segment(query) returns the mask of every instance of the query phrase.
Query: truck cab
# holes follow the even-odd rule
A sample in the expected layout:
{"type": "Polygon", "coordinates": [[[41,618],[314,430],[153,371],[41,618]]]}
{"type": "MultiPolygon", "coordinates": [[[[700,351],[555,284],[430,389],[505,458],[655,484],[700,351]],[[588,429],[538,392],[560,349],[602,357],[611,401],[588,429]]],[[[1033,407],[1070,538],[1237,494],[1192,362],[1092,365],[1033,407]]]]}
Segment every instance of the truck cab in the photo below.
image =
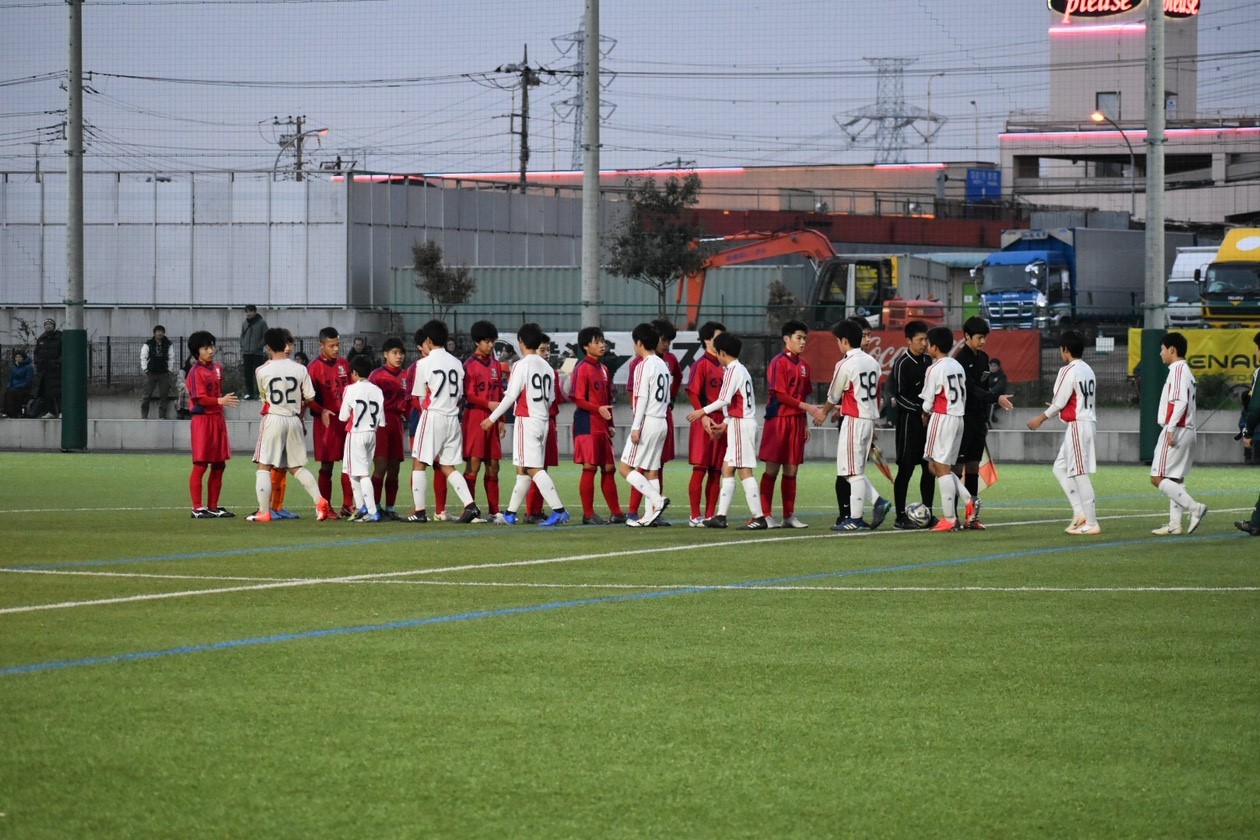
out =
{"type": "Polygon", "coordinates": [[[1230,327],[1260,326],[1260,228],[1229,230],[1214,261],[1210,263],[1202,277],[1203,315],[1208,326],[1230,327]]]}
{"type": "Polygon", "coordinates": [[[981,312],[993,329],[1041,329],[1058,325],[1072,310],[1071,289],[1071,265],[1063,253],[1050,250],[1014,250],[994,252],[975,271],[981,298],[981,312]]]}

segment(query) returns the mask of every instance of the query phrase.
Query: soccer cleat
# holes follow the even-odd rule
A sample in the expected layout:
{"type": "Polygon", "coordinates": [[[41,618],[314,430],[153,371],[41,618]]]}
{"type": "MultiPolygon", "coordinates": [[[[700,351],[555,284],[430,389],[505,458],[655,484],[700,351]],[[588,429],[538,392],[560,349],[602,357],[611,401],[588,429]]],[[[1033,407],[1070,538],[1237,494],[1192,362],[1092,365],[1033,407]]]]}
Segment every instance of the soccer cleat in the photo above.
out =
{"type": "Polygon", "coordinates": [[[697,516],[689,518],[688,523],[689,527],[696,528],[705,527],[705,520],[703,516],[697,516]]]}
{"type": "Polygon", "coordinates": [[[532,525],[541,523],[546,517],[541,514],[527,514],[520,518],[523,523],[532,525]]]}
{"type": "Polygon", "coordinates": [[[631,527],[635,528],[646,527],[642,522],[637,519],[630,519],[625,523],[627,527],[631,527]]]}
{"type": "Polygon", "coordinates": [[[1260,536],[1260,529],[1255,526],[1248,520],[1235,521],[1234,525],[1237,529],[1252,536],[1260,536]]]}
{"type": "Polygon", "coordinates": [[[650,527],[656,528],[657,527],[672,527],[672,523],[658,516],[658,518],[651,522],[650,527]]]}
{"type": "Polygon", "coordinates": [[[624,514],[614,514],[608,520],[610,524],[626,524],[630,519],[624,514]]]}
{"type": "Polygon", "coordinates": [[[778,521],[771,515],[767,514],[766,516],[760,518],[765,520],[767,529],[777,529],[782,527],[782,523],[778,521]]]}
{"type": "Polygon", "coordinates": [[[638,522],[642,526],[651,526],[670,505],[670,499],[662,496],[659,505],[654,505],[649,501],[645,514],[638,522]]]}
{"type": "Polygon", "coordinates": [[[210,511],[215,518],[235,518],[235,514],[227,509],[220,507],[210,508],[210,511]]]}
{"type": "Polygon", "coordinates": [[[986,530],[986,527],[980,522],[978,518],[974,518],[963,523],[962,530],[972,530],[981,531],[986,530]]]}
{"type": "Polygon", "coordinates": [[[403,517],[391,508],[387,509],[382,508],[380,511],[382,521],[405,521],[403,517]]]}
{"type": "Polygon", "coordinates": [[[967,502],[965,510],[965,522],[968,528],[974,530],[984,530],[983,526],[977,527],[972,527],[973,523],[979,526],[979,516],[982,504],[980,497],[976,496],[967,502]]]}
{"type": "Polygon", "coordinates": [[[782,527],[796,529],[804,529],[809,527],[809,525],[801,520],[793,514],[786,517],[782,520],[782,527]]]}
{"type": "Polygon", "coordinates": [[[1083,522],[1080,526],[1067,532],[1071,535],[1086,536],[1101,535],[1101,527],[1096,523],[1092,525],[1083,522]]]}
{"type": "Polygon", "coordinates": [[[191,511],[191,518],[203,519],[210,518],[216,518],[214,513],[209,508],[198,508],[191,511]]]}
{"type": "Polygon", "coordinates": [[[272,516],[270,511],[259,511],[246,517],[247,521],[254,522],[272,522],[272,516]]]}
{"type": "Polygon", "coordinates": [[[513,521],[509,522],[506,515],[502,512],[497,512],[490,517],[489,522],[496,525],[502,525],[515,524],[515,517],[513,517],[513,521]]]}
{"type": "Polygon", "coordinates": [[[380,512],[368,513],[366,511],[354,517],[352,521],[360,523],[379,523],[381,520],[380,512]]]}
{"type": "Polygon", "coordinates": [[[481,518],[481,511],[475,503],[471,503],[464,508],[463,512],[457,521],[462,524],[470,524],[481,518]]]}
{"type": "Polygon", "coordinates": [[[317,521],[324,521],[336,519],[337,517],[330,504],[327,500],[320,498],[316,505],[316,517],[317,521]]]}
{"type": "Polygon", "coordinates": [[[436,512],[433,518],[435,522],[442,522],[451,521],[455,518],[449,516],[444,509],[436,512]]]}
{"type": "Polygon", "coordinates": [[[848,517],[843,519],[839,522],[831,527],[831,530],[839,532],[850,532],[869,529],[869,525],[864,519],[848,517]]]}
{"type": "Polygon", "coordinates": [[[416,510],[406,517],[407,522],[424,524],[429,522],[429,521],[426,511],[422,510],[416,510]]]}
{"type": "Polygon", "coordinates": [[[610,524],[608,523],[610,522],[597,514],[593,514],[590,516],[583,517],[581,525],[601,526],[610,524]]]}
{"type": "Polygon", "coordinates": [[[1065,528],[1065,533],[1072,534],[1077,529],[1084,525],[1086,521],[1084,514],[1079,513],[1074,515],[1070,525],[1065,528]]]}
{"type": "Polygon", "coordinates": [[[1191,510],[1188,524],[1187,533],[1193,533],[1198,527],[1208,512],[1208,508],[1206,504],[1200,503],[1194,506],[1191,510]]]}
{"type": "Polygon", "coordinates": [[[348,504],[342,506],[339,512],[340,518],[347,519],[356,519],[363,511],[356,511],[353,506],[348,504]]]}
{"type": "Polygon", "coordinates": [[[898,515],[895,519],[893,527],[898,530],[917,530],[919,526],[918,526],[910,520],[904,515],[898,515]]]}
{"type": "Polygon", "coordinates": [[[751,519],[738,529],[743,531],[762,530],[769,530],[769,526],[768,517],[756,517],[751,519]]]}
{"type": "Polygon", "coordinates": [[[569,522],[571,517],[567,511],[553,511],[550,516],[543,521],[537,524],[541,527],[555,527],[569,522]]]}
{"type": "Polygon", "coordinates": [[[710,528],[724,529],[728,527],[727,517],[724,515],[716,515],[703,521],[703,527],[710,528]]]}
{"type": "Polygon", "coordinates": [[[1158,536],[1181,535],[1182,531],[1180,524],[1170,523],[1152,530],[1151,533],[1158,536]]]}
{"type": "Polygon", "coordinates": [[[870,525],[871,530],[877,529],[883,523],[892,507],[892,504],[887,500],[881,497],[876,500],[870,525]]]}
{"type": "Polygon", "coordinates": [[[507,525],[516,525],[518,521],[516,513],[506,512],[501,514],[500,514],[503,518],[502,524],[507,525]]]}
{"type": "Polygon", "coordinates": [[[275,520],[295,520],[300,518],[298,514],[292,512],[285,509],[271,509],[272,519],[275,520]]]}
{"type": "Polygon", "coordinates": [[[946,519],[941,519],[929,529],[933,531],[957,531],[962,529],[958,522],[956,520],[946,519]]]}
{"type": "Polygon", "coordinates": [[[933,515],[922,527],[922,529],[931,530],[935,528],[941,520],[933,515]]]}

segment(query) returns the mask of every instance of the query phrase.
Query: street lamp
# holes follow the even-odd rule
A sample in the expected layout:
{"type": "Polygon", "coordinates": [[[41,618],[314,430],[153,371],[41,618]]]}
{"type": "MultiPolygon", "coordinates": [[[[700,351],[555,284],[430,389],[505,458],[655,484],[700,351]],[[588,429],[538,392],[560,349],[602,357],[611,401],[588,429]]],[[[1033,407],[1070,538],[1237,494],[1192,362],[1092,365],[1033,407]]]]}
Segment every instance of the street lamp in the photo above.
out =
{"type": "Polygon", "coordinates": [[[1131,209],[1130,214],[1132,220],[1136,215],[1135,181],[1136,171],[1136,161],[1133,147],[1124,130],[1110,117],[1100,111],[1096,111],[1091,114],[1091,120],[1097,123],[1105,122],[1115,128],[1119,133],[1128,149],[1130,160],[1129,182],[1131,199],[1131,209]]]}
{"type": "Polygon", "coordinates": [[[329,129],[323,128],[306,131],[292,135],[282,135],[279,140],[280,149],[273,165],[273,181],[278,171],[278,166],[282,155],[289,148],[296,147],[297,152],[296,169],[296,180],[303,181],[301,156],[302,148],[302,142],[305,138],[314,136],[323,137],[329,133],[329,129]]]}
{"type": "MultiPolygon", "coordinates": [[[[932,94],[932,81],[937,77],[945,75],[944,71],[940,71],[929,76],[927,80],[927,115],[930,119],[933,115],[931,106],[932,94]]],[[[931,162],[931,142],[935,132],[935,128],[929,128],[929,132],[926,138],[926,158],[927,162],[931,162]]]]}
{"type": "Polygon", "coordinates": [[[976,161],[979,161],[980,142],[979,115],[978,105],[975,100],[971,100],[969,104],[973,107],[974,117],[974,152],[976,161]]]}

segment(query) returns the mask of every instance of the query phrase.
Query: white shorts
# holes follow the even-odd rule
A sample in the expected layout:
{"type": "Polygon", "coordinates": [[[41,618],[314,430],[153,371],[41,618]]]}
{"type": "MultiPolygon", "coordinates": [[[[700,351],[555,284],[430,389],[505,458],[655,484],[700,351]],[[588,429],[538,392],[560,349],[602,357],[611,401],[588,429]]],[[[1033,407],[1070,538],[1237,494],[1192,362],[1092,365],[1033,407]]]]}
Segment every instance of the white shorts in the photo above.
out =
{"type": "Polygon", "coordinates": [[[259,436],[253,458],[255,463],[276,468],[292,468],[305,466],[307,459],[307,452],[302,419],[296,416],[264,414],[261,419],[259,436]]]}
{"type": "Polygon", "coordinates": [[[638,444],[634,443],[628,433],[620,460],[633,468],[648,471],[660,470],[667,430],[666,419],[662,417],[645,417],[643,426],[640,430],[640,440],[638,444]]]}
{"type": "Polygon", "coordinates": [[[534,469],[545,469],[545,458],[546,442],[550,418],[516,417],[514,425],[512,460],[513,466],[534,469]]]}
{"type": "Polygon", "coordinates": [[[757,424],[755,419],[728,417],[726,435],[727,444],[724,463],[737,469],[755,469],[757,465],[757,450],[755,444],[757,424]]]}
{"type": "Polygon", "coordinates": [[[961,444],[964,418],[960,416],[954,416],[934,413],[930,415],[924,454],[924,459],[953,467],[957,459],[961,444]]]}
{"type": "Polygon", "coordinates": [[[1095,434],[1096,423],[1091,421],[1073,421],[1068,423],[1063,443],[1055,462],[1055,467],[1070,477],[1096,473],[1095,434]]]}
{"type": "Polygon", "coordinates": [[[345,443],[343,449],[343,474],[355,479],[372,475],[376,446],[376,430],[370,430],[362,432],[352,432],[346,435],[345,443]]]}
{"type": "Polygon", "coordinates": [[[1191,428],[1182,428],[1177,431],[1175,446],[1169,447],[1167,443],[1167,432],[1160,428],[1151,468],[1151,475],[1177,479],[1184,479],[1190,475],[1196,439],[1196,431],[1191,428]]]}
{"type": "Polygon", "coordinates": [[[871,446],[874,428],[874,420],[850,416],[846,416],[840,428],[836,460],[837,476],[857,476],[863,474],[871,446]]]}
{"type": "Polygon", "coordinates": [[[459,417],[455,415],[436,414],[425,410],[420,416],[415,434],[412,441],[411,454],[413,458],[427,465],[440,464],[454,466],[463,462],[463,445],[462,428],[459,417]]]}

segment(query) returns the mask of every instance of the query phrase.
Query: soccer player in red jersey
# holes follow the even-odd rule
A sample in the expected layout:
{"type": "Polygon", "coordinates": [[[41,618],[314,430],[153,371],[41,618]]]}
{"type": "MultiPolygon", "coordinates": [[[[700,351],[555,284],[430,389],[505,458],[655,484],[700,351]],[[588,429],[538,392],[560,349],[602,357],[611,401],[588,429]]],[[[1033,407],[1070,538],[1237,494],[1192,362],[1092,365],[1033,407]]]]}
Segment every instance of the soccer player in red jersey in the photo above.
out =
{"type": "MultiPolygon", "coordinates": [[[[689,462],[693,468],[689,486],[690,514],[689,526],[702,528],[704,519],[713,517],[719,497],[722,464],[725,455],[726,435],[718,429],[724,421],[724,413],[719,411],[691,423],[689,437],[689,462]],[[703,513],[701,509],[702,494],[705,500],[703,513]]],[[[720,322],[709,321],[700,327],[699,336],[705,351],[690,367],[687,388],[687,393],[693,409],[698,409],[714,401],[720,392],[725,372],[713,346],[714,338],[727,330],[720,322]]]]}
{"type": "Polygon", "coordinates": [[[614,422],[612,406],[613,400],[611,376],[601,360],[608,348],[604,336],[598,327],[586,327],[579,332],[578,341],[585,354],[574,370],[571,383],[570,399],[575,405],[573,422],[574,462],[583,465],[579,488],[583,509],[583,524],[603,524],[607,521],[622,524],[627,520],[619,504],[612,440],[614,422]],[[594,503],[595,472],[601,472],[601,488],[611,514],[610,520],[604,520],[595,514],[594,503]]]}
{"type": "MultiPolygon", "coordinates": [[[[672,378],[671,382],[669,407],[666,414],[667,430],[657,479],[661,492],[664,493],[664,464],[676,458],[672,407],[682,388],[682,375],[681,366],[671,350],[672,341],[677,337],[677,329],[666,319],[657,319],[650,322],[651,326],[658,332],[659,341],[654,354],[665,362],[672,378]]],[[[642,496],[638,490],[632,488],[630,494],[628,519],[637,519],[642,496]]],[[[631,360],[628,370],[628,381],[633,383],[635,371],[644,358],[637,355],[631,360]]],[[[670,525],[666,521],[658,519],[655,524],[660,525],[670,525]]]]}
{"type": "Polygon", "coordinates": [[[781,469],[783,473],[782,487],[783,507],[782,527],[804,528],[809,526],[794,515],[798,466],[803,463],[805,443],[809,437],[807,414],[822,423],[818,407],[806,402],[813,388],[809,365],[800,357],[807,343],[808,327],[800,320],[788,320],[782,326],[781,333],[785,349],[774,357],[767,367],[767,381],[768,391],[764,427],[758,457],[766,465],[759,488],[762,511],[770,528],[781,527],[771,515],[775,482],[781,469]]]}
{"type": "Polygon", "coordinates": [[[223,367],[214,361],[217,339],[208,331],[198,331],[189,336],[188,342],[189,352],[198,360],[190,369],[186,381],[191,415],[190,432],[193,467],[190,477],[190,489],[193,518],[230,518],[235,515],[218,505],[226,462],[232,458],[223,408],[240,405],[235,393],[222,394],[223,367]],[[208,506],[203,506],[202,479],[208,469],[210,474],[207,484],[208,506]]]}
{"type": "MultiPolygon", "coordinates": [[[[321,496],[331,503],[334,464],[342,459],[346,432],[345,424],[338,421],[344,391],[350,383],[350,363],[340,356],[340,338],[337,330],[329,325],[319,332],[320,354],[307,366],[316,394],[315,402],[309,406],[313,420],[313,446],[315,460],[319,462],[318,484],[321,496]]],[[[341,479],[343,504],[340,512],[343,517],[353,516],[356,512],[353,503],[353,492],[349,476],[342,472],[341,479]]]]}
{"type": "Polygon", "coordinates": [[[465,467],[464,478],[475,499],[477,476],[484,464],[485,470],[484,482],[488,514],[492,522],[504,524],[500,509],[499,470],[502,455],[502,439],[506,430],[506,423],[497,423],[491,430],[483,431],[480,425],[498,405],[502,398],[504,385],[501,368],[494,351],[499,332],[492,322],[483,320],[473,323],[470,328],[470,336],[475,346],[474,352],[464,363],[464,397],[465,405],[462,415],[465,467]]]}
{"type": "Polygon", "coordinates": [[[381,389],[385,399],[385,423],[377,431],[377,445],[372,480],[378,503],[382,518],[402,522],[402,517],[394,511],[399,485],[399,472],[404,456],[404,422],[409,403],[409,394],[404,385],[404,371],[405,352],[403,342],[397,338],[389,338],[383,344],[382,353],[384,364],[374,370],[368,380],[381,389]]]}

